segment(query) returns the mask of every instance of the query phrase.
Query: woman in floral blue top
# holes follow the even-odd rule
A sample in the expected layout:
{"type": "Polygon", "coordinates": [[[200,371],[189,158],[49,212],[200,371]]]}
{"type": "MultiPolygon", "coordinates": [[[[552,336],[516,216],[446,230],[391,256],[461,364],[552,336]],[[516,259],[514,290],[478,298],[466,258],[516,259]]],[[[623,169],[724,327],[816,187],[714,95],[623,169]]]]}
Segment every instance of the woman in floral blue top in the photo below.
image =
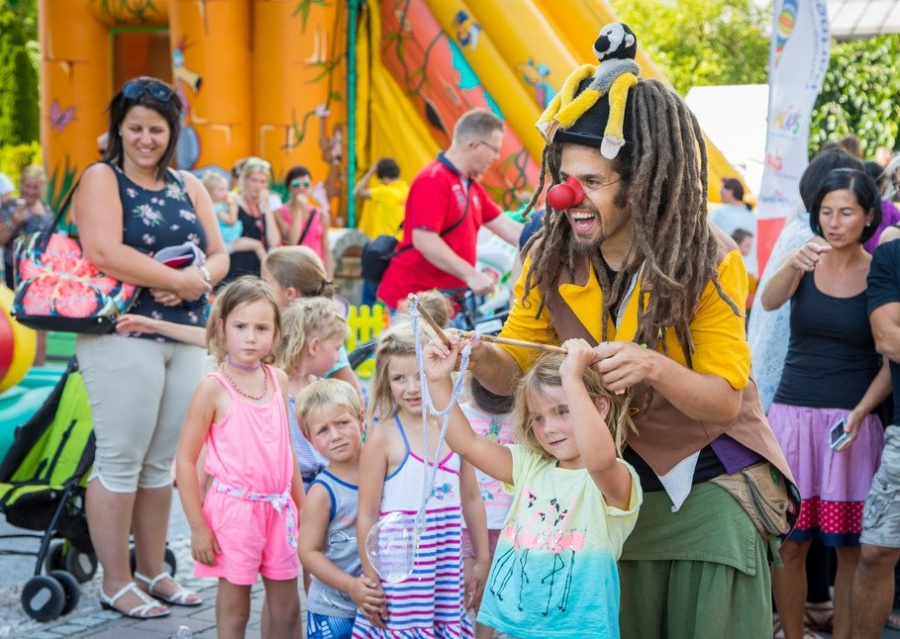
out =
{"type": "MultiPolygon", "coordinates": [[[[91,404],[97,447],[95,461],[87,489],[86,508],[91,538],[104,572],[100,593],[101,605],[140,619],[170,614],[166,604],[193,606],[202,603],[198,596],[181,588],[162,568],[172,491],[171,467],[179,434],[192,393],[205,371],[205,349],[150,333],[113,335],[78,335],[77,355],[91,404]],[[133,530],[137,570],[133,582],[129,566],[129,534],[133,530]]],[[[182,104],[170,85],[146,76],[127,82],[110,103],[109,145],[102,162],[85,169],[74,200],[73,214],[86,256],[107,274],[144,288],[131,312],[136,315],[194,328],[205,325],[207,295],[228,270],[228,258],[207,191],[191,173],[168,170],[178,139],[182,104]],[[205,253],[205,262],[174,270],[151,257],[162,248],[181,245],[191,241],[205,253]]]]}

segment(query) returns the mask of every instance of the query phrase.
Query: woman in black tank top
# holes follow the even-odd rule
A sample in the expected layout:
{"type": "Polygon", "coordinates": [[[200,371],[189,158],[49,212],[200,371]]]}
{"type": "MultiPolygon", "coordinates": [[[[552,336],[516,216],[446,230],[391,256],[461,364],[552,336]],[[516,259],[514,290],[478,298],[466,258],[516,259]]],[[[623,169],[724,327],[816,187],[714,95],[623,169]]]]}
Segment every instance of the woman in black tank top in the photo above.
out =
{"type": "Polygon", "coordinates": [[[768,416],[803,497],[800,520],[781,550],[785,570],[772,572],[773,591],[786,639],[802,637],[806,592],[805,557],[814,536],[835,549],[838,562],[834,599],[834,635],[850,637],[850,586],[858,563],[863,504],[876,469],[884,437],[880,420],[873,412],[892,390],[888,368],[880,364],[867,314],[866,281],[872,257],[862,247],[881,222],[880,196],[873,180],[864,172],[852,169],[837,169],[829,172],[815,194],[809,222],[815,237],[789,257],[763,290],[761,300],[765,310],[773,310],[791,301],[791,336],[781,380],[768,416]],[[831,446],[831,429],[842,420],[852,440],[840,453],[831,446]]]}
{"type": "MultiPolygon", "coordinates": [[[[281,245],[281,236],[274,216],[276,207],[272,206],[269,184],[271,167],[269,163],[259,158],[252,157],[245,160],[240,169],[239,176],[238,218],[242,223],[243,228],[242,237],[260,240],[267,249],[276,248],[281,245]]],[[[232,252],[230,267],[222,283],[227,283],[243,275],[261,276],[261,262],[255,251],[250,250],[236,251],[232,252]]]]}
{"type": "MultiPolygon", "coordinates": [[[[169,615],[167,604],[199,606],[200,597],[182,588],[162,570],[172,492],[171,467],[181,426],[194,388],[201,381],[205,365],[205,349],[148,332],[136,334],[78,335],[76,351],[89,398],[97,447],[93,469],[87,488],[86,509],[90,537],[104,573],[99,595],[102,605],[132,617],[147,618],[169,615]],[[134,531],[135,576],[129,566],[129,532],[134,531]]],[[[206,323],[206,295],[228,269],[228,258],[207,191],[193,174],[169,169],[179,135],[182,105],[172,86],[147,77],[128,81],[109,104],[108,147],[103,161],[85,169],[74,199],[73,215],[86,256],[109,275],[142,287],[143,291],[131,312],[133,316],[196,331],[206,323]],[[166,246],[177,246],[192,241],[205,255],[205,262],[175,270],[151,257],[166,246]]]]}

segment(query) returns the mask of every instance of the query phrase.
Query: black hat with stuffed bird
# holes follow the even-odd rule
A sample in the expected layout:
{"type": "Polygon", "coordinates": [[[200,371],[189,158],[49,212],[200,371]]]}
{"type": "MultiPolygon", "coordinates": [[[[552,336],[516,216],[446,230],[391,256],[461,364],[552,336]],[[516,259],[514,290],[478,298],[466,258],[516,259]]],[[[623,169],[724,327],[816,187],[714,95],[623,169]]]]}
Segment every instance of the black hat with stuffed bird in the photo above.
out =
{"type": "Polygon", "coordinates": [[[547,142],[569,142],[598,148],[606,159],[614,159],[621,148],[631,138],[630,119],[626,117],[628,90],[637,84],[640,68],[636,62],[637,40],[632,30],[624,23],[612,23],[602,28],[592,50],[600,62],[597,66],[586,64],[574,70],[566,80],[562,88],[545,110],[537,124],[547,142]]]}

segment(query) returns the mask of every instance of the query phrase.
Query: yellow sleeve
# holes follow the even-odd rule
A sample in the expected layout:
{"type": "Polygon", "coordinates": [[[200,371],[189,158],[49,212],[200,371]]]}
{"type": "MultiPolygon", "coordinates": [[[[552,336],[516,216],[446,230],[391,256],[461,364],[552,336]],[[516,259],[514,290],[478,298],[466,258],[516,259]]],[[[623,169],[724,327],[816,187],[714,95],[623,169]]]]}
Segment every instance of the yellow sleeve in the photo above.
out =
{"type": "Polygon", "coordinates": [[[748,384],[750,368],[750,350],[745,334],[744,310],[748,293],[748,280],[743,258],[737,250],[729,251],[718,267],[718,276],[721,287],[740,312],[735,313],[731,306],[721,297],[711,281],[704,290],[694,320],[689,324],[695,349],[692,355],[692,369],[697,373],[718,375],[726,380],[736,390],[744,388],[748,384]]]}
{"type": "Polygon", "coordinates": [[[396,204],[396,196],[388,186],[380,184],[369,187],[370,196],[371,200],[378,203],[389,204],[396,204]]]}
{"type": "MultiPolygon", "coordinates": [[[[536,318],[536,313],[541,304],[542,298],[536,286],[531,289],[527,298],[524,297],[525,281],[531,266],[531,260],[528,256],[524,262],[521,274],[515,286],[516,301],[504,325],[500,335],[503,337],[545,344],[559,345],[559,339],[550,321],[550,316],[546,307],[542,309],[540,314],[536,318]]],[[[504,345],[497,345],[509,352],[516,360],[520,368],[524,371],[529,370],[540,353],[538,350],[504,345]]]]}

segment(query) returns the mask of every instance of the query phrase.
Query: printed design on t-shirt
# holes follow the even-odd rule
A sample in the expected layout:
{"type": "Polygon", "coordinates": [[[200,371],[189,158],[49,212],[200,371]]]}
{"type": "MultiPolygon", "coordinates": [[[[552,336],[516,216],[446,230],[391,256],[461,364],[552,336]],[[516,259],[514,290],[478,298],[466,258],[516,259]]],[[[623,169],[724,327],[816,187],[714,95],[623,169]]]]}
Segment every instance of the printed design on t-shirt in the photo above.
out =
{"type": "Polygon", "coordinates": [[[165,196],[170,199],[178,201],[186,201],[186,195],[183,188],[179,184],[175,183],[168,183],[166,186],[166,192],[165,196]]]}
{"type": "Polygon", "coordinates": [[[561,613],[567,610],[571,590],[572,578],[577,553],[584,547],[587,530],[567,527],[567,521],[575,505],[574,501],[565,509],[555,497],[543,501],[531,489],[526,489],[523,494],[527,501],[525,507],[531,514],[522,526],[511,520],[500,532],[513,545],[498,558],[488,585],[491,593],[502,601],[507,587],[516,570],[520,571],[518,609],[523,610],[523,589],[536,578],[547,589],[542,614],[547,616],[553,604],[561,613]],[[543,574],[528,574],[529,554],[534,551],[552,554],[552,564],[550,570],[543,574]]]}
{"type": "Polygon", "coordinates": [[[155,209],[149,204],[141,204],[133,209],[133,215],[138,218],[147,226],[157,226],[163,221],[163,216],[161,212],[155,209]]]}
{"type": "MultiPolygon", "coordinates": [[[[343,530],[336,530],[329,534],[327,544],[329,548],[338,548],[349,543],[356,544],[357,540],[355,535],[350,535],[343,530]]],[[[341,518],[342,524],[347,525],[346,518],[341,518]]],[[[352,521],[349,525],[353,525],[352,521]]]]}
{"type": "Polygon", "coordinates": [[[496,417],[492,417],[489,426],[488,430],[483,436],[487,439],[495,443],[499,443],[500,434],[503,424],[501,420],[496,417]]]}
{"type": "MultiPolygon", "coordinates": [[[[178,183],[167,183],[162,195],[153,195],[148,201],[131,207],[132,215],[140,220],[146,227],[157,227],[165,220],[161,209],[167,205],[167,199],[179,202],[187,202],[187,197],[183,188],[178,183]]],[[[197,221],[196,214],[188,209],[179,209],[179,216],[191,224],[197,221]]],[[[127,187],[124,192],[129,199],[134,199],[138,197],[139,193],[134,187],[127,187]]],[[[178,224],[172,224],[170,230],[178,230],[178,224]]],[[[153,243],[144,241],[148,246],[153,243]]],[[[193,237],[191,241],[198,242],[193,237]]]]}
{"type": "Polygon", "coordinates": [[[453,486],[449,483],[444,483],[444,484],[433,486],[431,493],[431,497],[442,501],[446,499],[453,498],[454,496],[453,486]]]}

